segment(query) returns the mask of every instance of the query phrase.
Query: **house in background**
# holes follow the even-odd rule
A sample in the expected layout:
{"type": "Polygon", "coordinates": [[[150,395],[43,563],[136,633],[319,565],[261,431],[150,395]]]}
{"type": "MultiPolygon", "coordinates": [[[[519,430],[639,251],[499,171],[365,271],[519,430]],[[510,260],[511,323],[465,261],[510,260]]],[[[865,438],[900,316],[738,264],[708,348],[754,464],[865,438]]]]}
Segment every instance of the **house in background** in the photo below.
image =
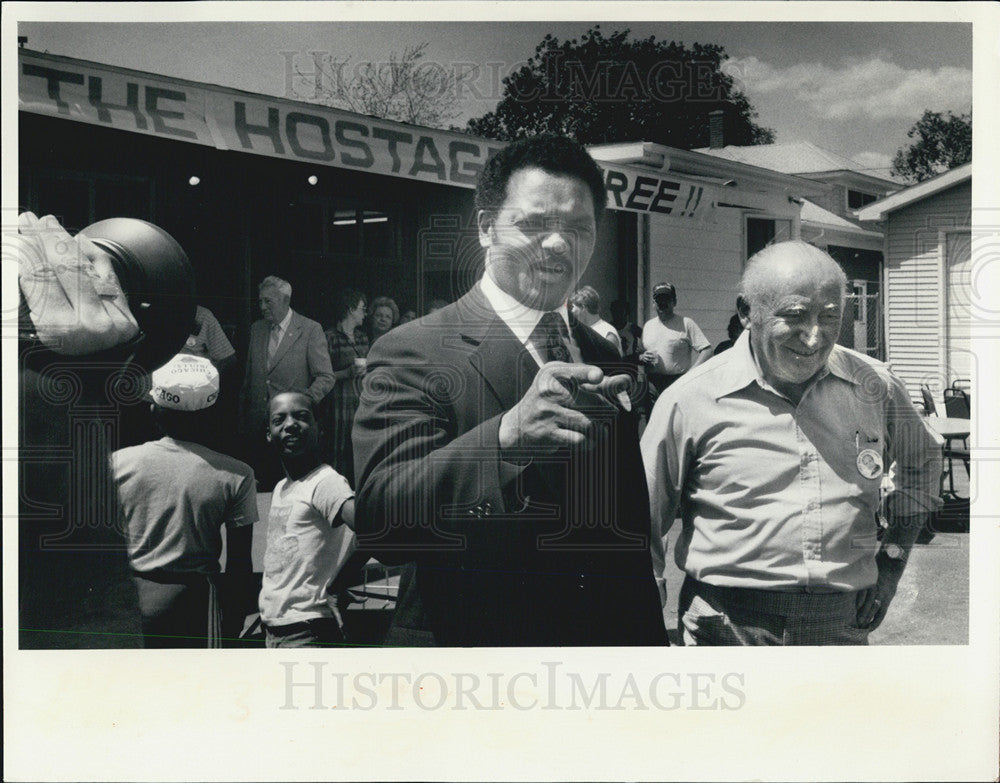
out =
{"type": "MultiPolygon", "coordinates": [[[[714,345],[727,337],[726,326],[734,313],[739,284],[746,259],[773,239],[799,238],[806,229],[800,219],[802,199],[824,196],[826,188],[823,184],[769,169],[650,142],[641,141],[587,146],[590,153],[603,168],[635,172],[631,200],[638,192],[651,209],[636,222],[636,280],[620,289],[637,291],[636,322],[640,324],[656,315],[650,291],[659,281],[669,281],[678,288],[678,309],[695,321],[714,345]],[[664,210],[653,208],[657,183],[673,177],[700,184],[705,190],[695,219],[684,216],[688,205],[679,214],[663,214],[664,210]]],[[[609,205],[613,210],[619,197],[608,177],[609,205]]]]}
{"type": "Polygon", "coordinates": [[[821,192],[803,199],[800,217],[802,239],[826,251],[842,265],[853,289],[847,303],[847,309],[839,343],[881,359],[886,358],[883,328],[881,287],[883,259],[883,237],[877,227],[861,225],[853,211],[879,200],[903,186],[892,180],[866,173],[856,161],[808,142],[746,146],[722,146],[719,133],[711,133],[712,146],[695,151],[711,156],[764,168],[812,180],[825,186],[821,192]]]}
{"type": "Polygon", "coordinates": [[[888,350],[887,359],[898,376],[905,381],[913,397],[918,400],[921,384],[929,385],[940,404],[943,390],[957,380],[969,380],[976,372],[976,358],[970,350],[972,164],[968,163],[862,207],[855,212],[858,219],[884,233],[886,330],[888,350]]]}
{"type": "MultiPolygon", "coordinates": [[[[432,298],[457,299],[480,279],[483,256],[476,229],[473,189],[483,164],[503,143],[466,134],[389,121],[314,104],[20,48],[18,52],[19,205],[40,214],[54,213],[73,231],[110,216],[145,218],[171,232],[192,259],[200,298],[232,332],[241,356],[255,314],[256,282],[271,273],[293,284],[296,311],[329,325],[335,293],[348,285],[373,295],[386,294],[421,312],[432,298]]],[[[616,299],[629,302],[636,323],[652,316],[651,286],[667,277],[678,285],[683,313],[694,317],[713,344],[725,339],[746,255],[774,236],[800,236],[800,199],[822,196],[826,186],[808,179],[660,145],[639,142],[590,148],[603,169],[608,204],[593,257],[579,284],[594,286],[607,306],[616,299]]]]}

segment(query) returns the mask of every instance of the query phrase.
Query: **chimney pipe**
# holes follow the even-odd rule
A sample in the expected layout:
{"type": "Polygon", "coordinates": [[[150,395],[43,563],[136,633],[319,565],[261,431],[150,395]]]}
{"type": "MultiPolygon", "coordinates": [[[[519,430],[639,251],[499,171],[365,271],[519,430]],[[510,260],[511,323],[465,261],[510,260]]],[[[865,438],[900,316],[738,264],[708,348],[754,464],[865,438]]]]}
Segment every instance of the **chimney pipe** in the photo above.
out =
{"type": "Polygon", "coordinates": [[[724,111],[721,109],[710,111],[708,116],[709,120],[709,149],[720,149],[724,147],[724,111]]]}

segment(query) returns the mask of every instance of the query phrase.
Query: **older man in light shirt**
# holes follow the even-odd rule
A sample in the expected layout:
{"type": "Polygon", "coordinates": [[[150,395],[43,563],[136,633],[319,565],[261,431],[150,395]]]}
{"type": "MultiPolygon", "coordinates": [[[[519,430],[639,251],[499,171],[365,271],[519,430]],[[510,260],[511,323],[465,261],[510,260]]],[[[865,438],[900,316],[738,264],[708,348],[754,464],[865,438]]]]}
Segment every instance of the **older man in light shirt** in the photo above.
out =
{"type": "Polygon", "coordinates": [[[657,402],[641,443],[651,500],[655,567],[660,578],[664,561],[663,536],[679,511],[683,524],[674,558],[686,575],[678,607],[679,631],[686,645],[867,644],[868,634],[881,623],[895,594],[909,552],[929,513],[938,507],[941,442],[923,423],[902,383],[882,363],[834,344],[841,326],[846,278],[837,263],[823,251],[801,242],[783,242],[764,249],[748,262],[737,306],[750,325],[733,348],[691,372],[668,389],[657,402]],[[878,541],[880,488],[885,470],[895,462],[895,489],[888,499],[889,525],[878,541]]]}

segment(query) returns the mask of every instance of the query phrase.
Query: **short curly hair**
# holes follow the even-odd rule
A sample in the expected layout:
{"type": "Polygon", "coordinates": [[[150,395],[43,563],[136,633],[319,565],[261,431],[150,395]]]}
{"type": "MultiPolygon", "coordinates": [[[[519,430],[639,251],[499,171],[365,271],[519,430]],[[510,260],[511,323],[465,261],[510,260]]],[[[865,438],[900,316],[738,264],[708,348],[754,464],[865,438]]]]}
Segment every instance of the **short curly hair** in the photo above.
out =
{"type": "Polygon", "coordinates": [[[573,139],[552,133],[544,133],[515,141],[495,154],[484,166],[476,188],[474,200],[476,209],[492,213],[500,208],[506,199],[508,182],[516,171],[531,168],[539,168],[551,174],[577,177],[586,184],[591,193],[593,203],[595,222],[599,222],[606,206],[606,191],[602,172],[585,148],[573,139]]]}
{"type": "Polygon", "coordinates": [[[370,317],[379,307],[388,307],[392,313],[392,322],[393,326],[397,325],[400,320],[400,311],[398,305],[392,298],[383,295],[374,298],[370,303],[368,307],[370,317]]]}
{"type": "Polygon", "coordinates": [[[570,298],[571,303],[586,310],[590,314],[595,315],[599,314],[600,304],[600,298],[598,292],[592,286],[583,286],[574,293],[570,298]]]}

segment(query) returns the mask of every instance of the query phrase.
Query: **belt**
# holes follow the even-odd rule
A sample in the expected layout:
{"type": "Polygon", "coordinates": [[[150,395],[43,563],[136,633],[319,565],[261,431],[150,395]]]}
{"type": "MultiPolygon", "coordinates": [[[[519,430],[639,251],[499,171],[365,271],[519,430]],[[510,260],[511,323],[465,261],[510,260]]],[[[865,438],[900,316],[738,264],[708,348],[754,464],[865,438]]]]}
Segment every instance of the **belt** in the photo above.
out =
{"type": "Polygon", "coordinates": [[[681,590],[689,590],[706,597],[716,597],[728,606],[734,606],[765,613],[788,615],[808,614],[813,615],[837,615],[844,611],[845,605],[855,606],[859,590],[817,593],[770,590],[753,588],[728,587],[713,585],[687,576],[681,590]]]}

